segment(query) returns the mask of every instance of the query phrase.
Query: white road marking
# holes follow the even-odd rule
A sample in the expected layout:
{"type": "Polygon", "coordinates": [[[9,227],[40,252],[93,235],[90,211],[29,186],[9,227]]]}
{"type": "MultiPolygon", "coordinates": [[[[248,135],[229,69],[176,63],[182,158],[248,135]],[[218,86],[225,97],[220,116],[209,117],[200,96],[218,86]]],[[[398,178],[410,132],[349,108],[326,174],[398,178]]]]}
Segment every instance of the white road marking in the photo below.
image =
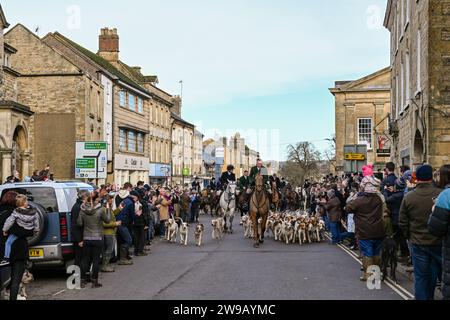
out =
{"type": "Polygon", "coordinates": [[[62,290],[52,295],[54,297],[66,291],[65,289],[63,290],[62,290]]]}
{"type": "MultiPolygon", "coordinates": [[[[398,284],[396,284],[391,280],[387,278],[386,278],[384,283],[405,300],[409,300],[414,299],[414,295],[404,288],[398,284]]],[[[357,254],[340,244],[338,246],[361,265],[362,265],[362,263],[357,254]]],[[[326,234],[326,236],[330,241],[331,239],[330,234],[326,234]]]]}

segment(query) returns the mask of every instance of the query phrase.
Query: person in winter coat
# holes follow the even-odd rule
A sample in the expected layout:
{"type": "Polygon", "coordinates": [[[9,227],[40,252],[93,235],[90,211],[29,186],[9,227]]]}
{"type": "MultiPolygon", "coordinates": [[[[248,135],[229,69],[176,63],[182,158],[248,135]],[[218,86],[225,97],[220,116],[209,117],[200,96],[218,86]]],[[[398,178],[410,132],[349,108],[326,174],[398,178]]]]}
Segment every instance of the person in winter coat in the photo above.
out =
{"type": "Polygon", "coordinates": [[[148,206],[141,197],[139,192],[133,191],[129,194],[134,198],[135,204],[135,217],[133,225],[133,230],[135,237],[135,241],[134,252],[135,256],[145,256],[148,254],[144,252],[145,242],[145,230],[148,228],[149,212],[148,206]]]}
{"type": "Polygon", "coordinates": [[[161,188],[160,192],[159,201],[160,204],[158,205],[160,216],[160,235],[163,237],[165,233],[165,223],[170,217],[170,210],[171,204],[172,204],[170,195],[168,194],[168,190],[161,188]]]}
{"type": "Polygon", "coordinates": [[[445,189],[438,197],[432,214],[428,223],[428,230],[434,235],[438,237],[442,237],[442,256],[443,262],[442,293],[444,300],[450,300],[450,165],[445,165],[440,170],[439,186],[445,189]]]}
{"type": "Polygon", "coordinates": [[[39,222],[39,217],[36,209],[28,205],[27,196],[19,194],[16,198],[16,207],[17,207],[6,221],[3,227],[3,235],[8,237],[5,247],[4,259],[0,262],[0,266],[8,265],[12,246],[17,239],[30,237],[39,232],[40,227],[39,222]]]}
{"type": "Polygon", "coordinates": [[[411,244],[415,283],[415,296],[416,300],[433,300],[435,295],[435,289],[438,277],[441,273],[442,269],[442,243],[441,238],[436,236],[429,232],[428,227],[428,221],[432,212],[433,204],[433,198],[439,196],[441,190],[432,185],[433,179],[433,171],[431,166],[427,165],[423,165],[417,169],[416,175],[417,179],[417,184],[416,188],[405,196],[400,209],[399,226],[404,236],[408,239],[411,244]]]}
{"type": "Polygon", "coordinates": [[[98,288],[103,286],[98,281],[99,264],[103,247],[103,223],[110,223],[110,217],[107,210],[109,208],[109,203],[107,203],[106,208],[101,205],[99,195],[97,192],[93,192],[84,204],[82,204],[79,216],[77,221],[79,226],[83,226],[83,249],[82,272],[82,281],[81,288],[85,287],[88,280],[87,278],[92,264],[92,274],[91,276],[92,288],[98,288]]]}
{"type": "Polygon", "coordinates": [[[188,220],[190,207],[191,199],[189,195],[187,190],[185,191],[184,191],[180,198],[180,203],[181,219],[185,222],[189,221],[188,220]]]}
{"type": "Polygon", "coordinates": [[[381,266],[381,245],[385,235],[383,219],[383,201],[378,192],[373,192],[372,182],[364,185],[365,187],[355,200],[348,202],[346,206],[347,211],[353,213],[354,217],[356,236],[359,241],[359,247],[362,253],[363,271],[363,276],[359,279],[362,281],[366,281],[370,275],[368,272],[368,267],[375,265],[381,266]]]}
{"type": "Polygon", "coordinates": [[[71,236],[73,244],[74,254],[74,265],[75,265],[81,268],[81,264],[83,255],[83,248],[82,250],[83,242],[83,228],[77,224],[78,219],[82,204],[86,202],[90,195],[89,191],[85,190],[79,190],[76,202],[71,210],[71,236]]]}
{"type": "Polygon", "coordinates": [[[391,218],[394,238],[399,246],[401,254],[400,261],[407,262],[409,255],[409,251],[407,243],[405,238],[400,230],[399,225],[399,217],[400,209],[405,193],[406,183],[402,177],[396,181],[395,186],[387,188],[383,193],[386,200],[386,203],[391,214],[391,218]]]}
{"type": "MultiPolygon", "coordinates": [[[[13,191],[7,191],[3,196],[0,201],[0,230],[2,230],[4,225],[6,221],[11,215],[15,209],[16,207],[16,200],[15,200],[18,193],[13,191]]],[[[0,232],[0,257],[4,257],[5,245],[5,243],[8,237],[5,237],[2,232],[1,234],[0,232]]]]}
{"type": "MultiPolygon", "coordinates": [[[[130,229],[134,222],[135,216],[135,203],[134,199],[130,195],[130,191],[132,188],[131,184],[126,183],[124,186],[124,189],[119,192],[120,199],[123,201],[119,203],[119,207],[123,203],[122,209],[116,217],[116,221],[120,221],[121,223],[118,227],[117,233],[120,244],[120,259],[118,263],[120,265],[129,265],[133,264],[132,260],[128,259],[129,253],[129,249],[132,245],[133,241],[130,231],[130,229]]],[[[117,202],[117,196],[116,199],[117,202]]]]}
{"type": "Polygon", "coordinates": [[[106,196],[106,207],[107,213],[110,218],[110,222],[108,223],[103,222],[103,234],[104,232],[103,241],[102,266],[101,272],[115,272],[115,270],[110,264],[110,260],[111,260],[116,241],[116,237],[117,227],[121,225],[121,221],[116,221],[115,217],[120,211],[120,209],[112,210],[114,195],[111,193],[106,196]]]}
{"type": "Polygon", "coordinates": [[[327,210],[328,221],[330,230],[332,234],[332,244],[336,244],[340,243],[340,235],[339,224],[342,216],[341,205],[340,199],[335,196],[334,190],[329,190],[327,194],[328,200],[324,205],[325,210],[327,210]]]}

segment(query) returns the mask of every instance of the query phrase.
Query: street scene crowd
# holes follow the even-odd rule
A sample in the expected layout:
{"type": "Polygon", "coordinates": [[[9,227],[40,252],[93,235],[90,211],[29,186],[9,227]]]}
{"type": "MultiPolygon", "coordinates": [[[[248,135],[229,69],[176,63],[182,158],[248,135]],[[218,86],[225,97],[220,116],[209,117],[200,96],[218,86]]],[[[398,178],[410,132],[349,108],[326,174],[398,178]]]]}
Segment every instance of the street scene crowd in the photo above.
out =
{"type": "MultiPolygon", "coordinates": [[[[428,165],[422,165],[414,171],[405,166],[400,168],[398,176],[394,163],[386,163],[384,172],[374,172],[371,165],[364,166],[361,173],[352,173],[340,176],[327,175],[319,181],[306,180],[303,186],[296,188],[277,176],[267,176],[260,159],[258,164],[237,180],[233,172],[234,167],[230,165],[216,184],[213,178],[205,188],[196,178],[190,185],[172,187],[159,185],[149,185],[140,180],[135,186],[126,182],[118,191],[114,185],[107,184],[96,187],[91,180],[94,191],[80,190],[76,202],[71,211],[71,231],[75,257],[74,264],[80,267],[83,287],[90,281],[92,288],[100,287],[98,272],[114,272],[113,262],[125,266],[132,265],[135,257],[150,255],[153,240],[165,237],[167,221],[171,219],[189,223],[199,223],[200,213],[220,214],[217,202],[229,183],[238,184],[238,193],[246,195],[253,193],[255,176],[263,174],[267,193],[273,201],[274,192],[280,195],[281,200],[279,206],[272,204],[272,213],[276,211],[282,215],[298,211],[321,220],[330,234],[331,244],[343,244],[352,250],[359,250],[363,265],[361,280],[367,281],[371,273],[369,268],[379,266],[386,277],[387,266],[391,268],[390,278],[396,282],[395,271],[397,262],[412,265],[414,270],[415,296],[416,300],[431,300],[435,298],[435,290],[441,283],[443,299],[450,299],[450,164],[435,171],[428,165]]],[[[0,265],[12,265],[11,299],[17,298],[19,283],[24,269],[28,252],[25,240],[39,229],[36,210],[29,206],[26,197],[10,190],[2,196],[0,211],[2,233],[0,254],[4,257],[0,265]]],[[[239,200],[238,208],[242,216],[247,215],[249,197],[243,197],[243,201],[239,200]]],[[[36,173],[36,181],[48,180],[49,165],[45,169],[36,173]]],[[[18,182],[12,178],[5,183],[18,182]]]]}

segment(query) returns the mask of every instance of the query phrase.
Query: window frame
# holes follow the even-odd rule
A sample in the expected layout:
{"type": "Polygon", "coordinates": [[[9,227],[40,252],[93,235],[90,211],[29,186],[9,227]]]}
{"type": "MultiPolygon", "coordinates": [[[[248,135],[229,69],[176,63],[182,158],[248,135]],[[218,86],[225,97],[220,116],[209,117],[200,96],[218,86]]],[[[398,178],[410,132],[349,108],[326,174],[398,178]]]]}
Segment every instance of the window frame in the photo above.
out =
{"type": "Polygon", "coordinates": [[[357,121],[357,134],[358,144],[365,144],[362,142],[367,142],[367,149],[369,150],[373,150],[373,119],[369,117],[365,117],[363,118],[358,118],[357,121]],[[369,133],[361,133],[361,121],[365,121],[363,120],[370,120],[370,129],[369,133]],[[360,136],[365,135],[369,134],[370,132],[370,141],[362,140],[360,136]]]}
{"type": "Polygon", "coordinates": [[[136,96],[133,94],[129,93],[128,96],[128,109],[133,112],[136,112],[136,96]]]}

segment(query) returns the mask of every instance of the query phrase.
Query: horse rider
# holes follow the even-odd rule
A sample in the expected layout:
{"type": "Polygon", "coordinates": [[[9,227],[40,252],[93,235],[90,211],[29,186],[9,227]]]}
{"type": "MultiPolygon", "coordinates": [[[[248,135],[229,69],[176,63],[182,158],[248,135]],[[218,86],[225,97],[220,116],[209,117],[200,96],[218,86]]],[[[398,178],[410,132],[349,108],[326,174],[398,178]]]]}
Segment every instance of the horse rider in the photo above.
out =
{"type": "Polygon", "coordinates": [[[270,183],[272,184],[274,181],[276,184],[277,191],[278,190],[280,190],[281,186],[281,180],[278,178],[276,173],[274,173],[270,178],[270,183]]]}
{"type": "Polygon", "coordinates": [[[250,182],[249,171],[247,170],[245,170],[243,176],[239,178],[239,188],[240,190],[245,192],[249,187],[250,186],[250,182]]]}
{"type": "Polygon", "coordinates": [[[222,185],[222,190],[225,190],[229,182],[236,182],[236,177],[233,171],[235,169],[233,165],[228,165],[227,167],[227,171],[222,173],[222,175],[220,179],[221,187],[222,185]]]}
{"type": "Polygon", "coordinates": [[[270,194],[272,193],[271,188],[269,184],[269,177],[267,169],[263,164],[262,160],[257,158],[257,162],[256,166],[252,167],[250,173],[250,186],[252,189],[255,185],[255,179],[257,175],[262,175],[263,177],[264,184],[266,191],[270,194]]]}

